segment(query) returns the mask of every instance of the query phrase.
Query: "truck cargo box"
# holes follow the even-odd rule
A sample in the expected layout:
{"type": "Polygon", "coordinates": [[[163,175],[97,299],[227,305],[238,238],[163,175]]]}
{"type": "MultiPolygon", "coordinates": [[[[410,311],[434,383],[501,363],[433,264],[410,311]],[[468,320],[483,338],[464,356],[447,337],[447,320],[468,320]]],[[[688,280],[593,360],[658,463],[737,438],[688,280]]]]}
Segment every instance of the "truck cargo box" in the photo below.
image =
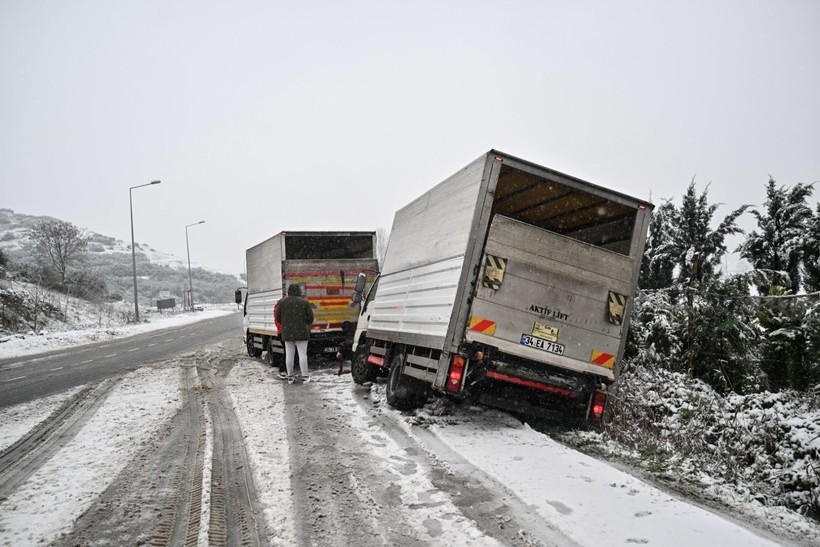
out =
{"type": "Polygon", "coordinates": [[[470,397],[502,408],[552,414],[543,403],[554,402],[577,413],[602,412],[602,392],[616,379],[625,344],[629,313],[637,282],[651,204],[493,150],[396,212],[384,265],[375,294],[363,307],[359,336],[367,348],[359,353],[357,378],[369,378],[376,366],[396,377],[387,388],[403,386],[402,393],[420,392],[424,386],[460,397],[470,397]]]}
{"type": "Polygon", "coordinates": [[[273,317],[274,306],[284,295],[291,284],[299,285],[301,294],[310,302],[314,312],[314,322],[311,328],[311,351],[335,353],[344,339],[343,322],[356,320],[356,310],[350,307],[350,298],[358,275],[363,274],[372,281],[378,269],[375,253],[375,232],[282,232],[246,250],[247,281],[248,287],[244,305],[244,334],[249,354],[256,357],[267,351],[270,362],[277,360],[284,352],[273,317]]]}

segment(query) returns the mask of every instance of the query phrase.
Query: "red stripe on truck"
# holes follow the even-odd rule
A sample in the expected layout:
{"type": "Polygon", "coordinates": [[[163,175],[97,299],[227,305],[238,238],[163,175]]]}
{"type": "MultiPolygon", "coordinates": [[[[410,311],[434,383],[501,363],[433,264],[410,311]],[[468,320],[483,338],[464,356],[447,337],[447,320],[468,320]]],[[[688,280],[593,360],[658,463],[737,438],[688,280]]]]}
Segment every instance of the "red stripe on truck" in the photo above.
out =
{"type": "Polygon", "coordinates": [[[353,286],[351,285],[306,285],[306,288],[310,290],[311,289],[317,290],[326,289],[333,289],[338,290],[353,291],[353,286]]]}
{"type": "Polygon", "coordinates": [[[510,376],[489,370],[486,374],[487,377],[502,381],[533,388],[574,398],[579,394],[573,391],[548,385],[533,381],[510,376]]]}
{"type": "MultiPolygon", "coordinates": [[[[341,270],[336,270],[334,271],[314,271],[292,272],[284,272],[284,277],[312,276],[327,275],[338,275],[341,270]]],[[[357,275],[360,273],[372,274],[376,273],[372,270],[351,270],[342,272],[346,275],[357,275]]]]}

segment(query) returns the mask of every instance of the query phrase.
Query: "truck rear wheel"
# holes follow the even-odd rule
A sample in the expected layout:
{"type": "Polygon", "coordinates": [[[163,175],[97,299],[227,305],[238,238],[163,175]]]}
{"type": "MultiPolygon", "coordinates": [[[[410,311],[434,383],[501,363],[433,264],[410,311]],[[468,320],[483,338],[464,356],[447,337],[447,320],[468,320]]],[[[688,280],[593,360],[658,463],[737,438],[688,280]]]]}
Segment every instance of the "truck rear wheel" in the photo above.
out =
{"type": "Polygon", "coordinates": [[[256,348],[254,345],[254,335],[249,333],[246,338],[247,342],[246,341],[247,352],[250,357],[255,358],[259,358],[262,354],[262,349],[256,348]]]}
{"type": "Polygon", "coordinates": [[[386,398],[389,405],[399,410],[410,410],[421,406],[422,390],[415,385],[413,379],[403,376],[403,370],[406,358],[404,352],[399,352],[392,359],[386,387],[386,398]]]}
{"type": "Polygon", "coordinates": [[[367,350],[365,344],[360,344],[354,356],[351,366],[351,374],[354,381],[355,382],[360,385],[365,383],[374,381],[378,375],[378,367],[372,364],[367,361],[367,350]]]}

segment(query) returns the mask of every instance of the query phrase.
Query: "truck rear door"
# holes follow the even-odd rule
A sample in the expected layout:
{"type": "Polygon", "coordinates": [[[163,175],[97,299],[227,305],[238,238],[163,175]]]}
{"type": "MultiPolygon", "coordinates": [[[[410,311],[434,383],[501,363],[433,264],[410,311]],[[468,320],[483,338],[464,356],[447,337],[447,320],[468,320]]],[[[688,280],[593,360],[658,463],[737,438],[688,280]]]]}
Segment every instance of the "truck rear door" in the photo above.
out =
{"type": "Polygon", "coordinates": [[[626,300],[632,296],[634,264],[630,257],[497,214],[491,223],[477,280],[477,288],[465,334],[465,340],[489,345],[508,355],[523,358],[537,368],[539,363],[582,373],[591,373],[612,380],[622,341],[626,300]]]}
{"type": "Polygon", "coordinates": [[[349,306],[358,273],[365,273],[368,277],[368,283],[372,283],[375,277],[375,260],[317,261],[311,264],[307,261],[294,261],[284,263],[286,285],[297,283],[311,305],[314,313],[314,322],[311,329],[315,332],[341,331],[343,321],[357,322],[357,309],[349,306]]]}

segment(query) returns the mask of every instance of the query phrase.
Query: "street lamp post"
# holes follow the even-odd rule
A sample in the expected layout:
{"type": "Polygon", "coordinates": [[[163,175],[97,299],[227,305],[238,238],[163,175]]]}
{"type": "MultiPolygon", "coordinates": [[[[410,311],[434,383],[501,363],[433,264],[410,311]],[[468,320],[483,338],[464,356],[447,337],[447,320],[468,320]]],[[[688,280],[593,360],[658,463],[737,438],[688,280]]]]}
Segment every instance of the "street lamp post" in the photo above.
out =
{"type": "Polygon", "coordinates": [[[190,254],[189,246],[188,229],[189,227],[201,224],[205,222],[204,220],[198,221],[200,222],[190,224],[185,226],[186,238],[186,247],[188,262],[189,284],[189,300],[191,310],[193,310],[193,302],[192,279],[191,269],[190,254]]]}
{"type": "Polygon", "coordinates": [[[135,186],[129,188],[129,201],[131,225],[132,253],[133,281],[135,314],[135,322],[139,322],[138,295],[136,269],[135,248],[133,213],[133,209],[132,190],[138,188],[150,185],[159,184],[161,180],[157,180],[144,184],[135,186]]]}

